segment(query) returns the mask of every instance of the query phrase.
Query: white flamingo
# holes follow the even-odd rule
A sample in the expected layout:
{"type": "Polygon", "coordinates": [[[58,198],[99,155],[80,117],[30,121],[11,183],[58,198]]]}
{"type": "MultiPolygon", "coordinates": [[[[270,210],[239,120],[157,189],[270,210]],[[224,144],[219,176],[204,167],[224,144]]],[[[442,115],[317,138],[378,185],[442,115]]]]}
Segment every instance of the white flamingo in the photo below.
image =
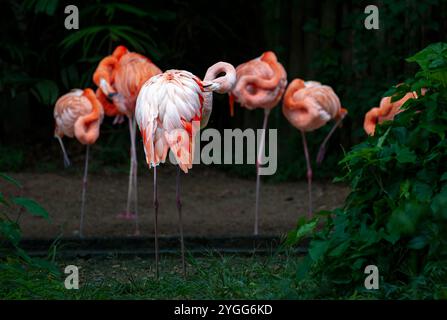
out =
{"type": "Polygon", "coordinates": [[[193,141],[193,121],[199,121],[202,128],[207,125],[212,109],[212,92],[227,93],[233,88],[236,80],[236,73],[233,65],[223,62],[219,62],[209,68],[203,81],[188,71],[180,70],[169,70],[161,74],[154,76],[143,85],[137,99],[135,115],[143,140],[147,164],[154,169],[154,202],[155,218],[154,222],[155,234],[156,275],[158,279],[159,269],[158,236],[157,226],[158,222],[157,177],[157,165],[165,161],[169,148],[173,153],[178,163],[176,187],[176,198],[179,217],[182,262],[183,274],[186,275],[182,215],[180,196],[180,169],[187,173],[192,167],[194,150],[193,141]]]}

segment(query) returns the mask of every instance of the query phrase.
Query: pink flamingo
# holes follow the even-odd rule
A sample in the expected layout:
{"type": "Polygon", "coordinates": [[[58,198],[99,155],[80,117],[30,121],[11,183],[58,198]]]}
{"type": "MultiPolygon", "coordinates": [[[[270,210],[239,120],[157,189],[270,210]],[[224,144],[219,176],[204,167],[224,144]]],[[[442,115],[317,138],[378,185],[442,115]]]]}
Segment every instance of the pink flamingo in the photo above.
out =
{"type": "Polygon", "coordinates": [[[264,109],[264,113],[263,130],[257,156],[256,165],[257,178],[256,183],[256,199],[255,212],[254,235],[258,235],[259,198],[260,182],[259,168],[264,147],[265,141],[265,133],[267,126],[268,119],[271,109],[277,105],[281,99],[287,84],[287,75],[285,69],[277,60],[276,56],[273,52],[269,51],[264,53],[259,57],[242,64],[236,68],[237,78],[236,84],[230,95],[230,111],[232,116],[234,112],[234,100],[250,110],[258,108],[264,109]]]}
{"type": "Polygon", "coordinates": [[[324,157],[327,142],[336,129],[347,114],[347,110],[341,107],[340,100],[331,87],[314,81],[305,82],[300,79],[295,79],[289,85],[285,93],[283,101],[283,112],[288,121],[295,127],[301,131],[303,144],[307,167],[308,191],[308,217],[312,217],[312,171],[306,139],[305,132],[313,131],[323,126],[333,118],[337,121],[326,137],[320,147],[317,157],[317,163],[321,163],[324,157]]]}
{"type": "MultiPolygon", "coordinates": [[[[391,97],[385,97],[381,99],[380,106],[372,109],[366,113],[364,121],[364,128],[365,132],[369,135],[374,135],[376,125],[388,120],[393,120],[396,114],[405,111],[401,109],[402,105],[410,99],[417,99],[418,97],[417,92],[407,92],[402,98],[395,102],[391,102],[391,97]]],[[[422,88],[421,93],[423,96],[427,90],[424,88],[422,88]]]]}
{"type": "Polygon", "coordinates": [[[81,239],[83,236],[83,227],[85,208],[85,199],[87,183],[89,153],[90,145],[95,143],[99,136],[100,127],[103,117],[103,108],[92,89],[88,88],[84,90],[76,89],[60,97],[56,102],[54,110],[54,117],[56,122],[54,135],[59,141],[64,157],[64,163],[67,167],[70,163],[62,141],[62,136],[75,137],[82,144],[86,145],[86,150],[84,174],[83,178],[81,211],[79,232],[81,239]]]}
{"type": "Polygon", "coordinates": [[[137,178],[137,159],[135,142],[136,134],[136,125],[134,117],[136,100],[142,85],[153,76],[162,72],[151,60],[144,56],[133,52],[129,52],[127,48],[123,46],[118,46],[111,55],[101,60],[93,76],[94,83],[99,87],[103,94],[99,93],[98,95],[104,102],[104,97],[113,101],[113,105],[107,104],[106,115],[116,116],[115,122],[119,122],[123,115],[127,116],[128,120],[131,144],[131,160],[129,176],[128,197],[126,211],[121,217],[127,219],[135,219],[135,234],[139,236],[138,215],[137,178]],[[134,193],[134,198],[135,214],[130,213],[130,205],[132,193],[134,193]]]}
{"type": "Polygon", "coordinates": [[[212,92],[227,93],[232,89],[236,79],[234,67],[227,63],[219,62],[208,69],[203,81],[188,71],[178,70],[169,70],[153,77],[144,84],[138,96],[135,115],[143,140],[147,164],[154,169],[154,192],[153,196],[155,216],[154,224],[155,239],[156,275],[158,280],[159,268],[158,235],[157,165],[165,161],[169,147],[178,163],[176,185],[176,200],[179,218],[179,224],[183,274],[186,276],[182,215],[182,207],[180,199],[180,169],[186,173],[191,169],[194,151],[193,141],[195,130],[193,130],[194,122],[200,122],[200,126],[204,127],[207,123],[212,109],[212,92]]]}

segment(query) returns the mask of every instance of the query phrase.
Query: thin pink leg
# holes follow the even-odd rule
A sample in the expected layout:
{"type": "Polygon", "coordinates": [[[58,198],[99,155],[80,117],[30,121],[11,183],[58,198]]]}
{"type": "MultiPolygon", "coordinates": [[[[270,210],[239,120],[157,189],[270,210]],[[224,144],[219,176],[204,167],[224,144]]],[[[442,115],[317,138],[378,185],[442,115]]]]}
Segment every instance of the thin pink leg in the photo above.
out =
{"type": "Polygon", "coordinates": [[[90,145],[87,145],[86,148],[85,164],[83,180],[82,186],[81,207],[80,225],[79,230],[79,234],[80,238],[83,238],[84,214],[85,216],[85,202],[87,185],[88,169],[89,155],[90,145]]]}
{"type": "Polygon", "coordinates": [[[66,168],[70,166],[71,164],[70,160],[69,159],[68,155],[65,148],[61,137],[57,136],[56,137],[58,140],[63,153],[64,167],[66,168]]]}
{"type": "Polygon", "coordinates": [[[156,271],[156,278],[158,281],[159,277],[159,255],[158,234],[158,210],[159,202],[158,204],[157,183],[157,167],[155,166],[153,167],[154,177],[154,187],[153,200],[155,216],[154,217],[154,235],[155,249],[156,271]]]}
{"type": "Polygon", "coordinates": [[[256,236],[258,235],[259,213],[259,208],[260,186],[260,178],[259,169],[261,162],[261,158],[264,150],[265,140],[265,133],[267,126],[270,109],[264,109],[265,113],[264,115],[263,128],[261,139],[259,146],[258,153],[256,161],[256,172],[257,176],[256,183],[256,195],[255,212],[254,235],[256,236]]]}
{"type": "Polygon", "coordinates": [[[128,185],[128,194],[127,199],[126,212],[123,213],[119,215],[120,218],[128,220],[132,220],[135,219],[135,215],[131,213],[130,208],[134,184],[134,172],[135,168],[134,153],[134,147],[133,136],[134,138],[133,129],[132,118],[128,117],[129,128],[129,132],[131,144],[130,153],[130,167],[128,185]]]}
{"type": "Polygon", "coordinates": [[[140,235],[139,223],[138,206],[138,192],[137,175],[138,165],[136,149],[136,121],[134,117],[133,119],[133,133],[132,131],[133,136],[132,140],[133,144],[133,167],[134,165],[133,173],[134,201],[135,223],[135,235],[138,236],[140,235]]]}
{"type": "Polygon", "coordinates": [[[328,134],[325,138],[320,146],[317,156],[316,160],[317,164],[321,164],[324,158],[326,150],[326,145],[330,138],[333,134],[337,128],[343,120],[344,117],[340,117],[333,126],[328,134]]]}
{"type": "Polygon", "coordinates": [[[310,219],[312,216],[312,170],[310,160],[307,143],[304,131],[301,131],[303,146],[306,160],[307,168],[308,191],[308,218],[310,219]]]}
{"type": "Polygon", "coordinates": [[[183,229],[182,210],[182,206],[180,196],[180,179],[181,171],[179,166],[177,166],[177,170],[176,189],[176,200],[179,218],[179,229],[180,233],[181,251],[182,266],[183,274],[184,278],[186,278],[186,272],[185,253],[185,249],[184,240],[183,229]]]}

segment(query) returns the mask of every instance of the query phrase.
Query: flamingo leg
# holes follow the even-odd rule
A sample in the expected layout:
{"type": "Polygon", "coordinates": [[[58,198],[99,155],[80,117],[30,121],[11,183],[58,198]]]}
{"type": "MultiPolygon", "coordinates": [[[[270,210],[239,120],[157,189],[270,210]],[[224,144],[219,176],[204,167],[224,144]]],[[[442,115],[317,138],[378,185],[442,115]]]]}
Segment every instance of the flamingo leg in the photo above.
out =
{"type": "Polygon", "coordinates": [[[310,219],[312,216],[312,170],[310,160],[307,143],[304,131],[301,131],[303,145],[307,168],[308,191],[308,218],[310,219]]]}
{"type": "Polygon", "coordinates": [[[83,238],[84,214],[85,216],[85,202],[87,185],[88,169],[89,155],[90,145],[87,145],[86,148],[85,164],[83,180],[82,188],[81,205],[81,210],[80,223],[79,232],[80,238],[83,238]]]}
{"type": "MultiPolygon", "coordinates": [[[[132,199],[132,195],[134,195],[134,202],[135,207],[137,198],[136,191],[137,193],[135,178],[136,180],[136,149],[135,145],[136,131],[135,121],[134,117],[128,117],[129,131],[130,140],[131,144],[130,153],[130,166],[128,188],[128,193],[126,211],[125,213],[119,216],[123,218],[129,220],[138,219],[137,214],[138,213],[132,214],[130,210],[132,199]]],[[[139,234],[138,221],[136,221],[136,227],[135,234],[137,235],[139,234]]]]}
{"type": "Polygon", "coordinates": [[[138,236],[140,235],[139,225],[138,206],[138,190],[137,177],[138,164],[136,150],[136,121],[134,117],[133,118],[133,136],[132,140],[133,144],[133,165],[134,167],[133,172],[134,194],[134,199],[135,221],[135,235],[138,236]]]}
{"type": "Polygon", "coordinates": [[[69,167],[71,164],[67,153],[65,148],[61,137],[57,136],[56,137],[58,140],[63,153],[64,164],[65,168],[69,167]]]}
{"type": "Polygon", "coordinates": [[[154,166],[154,185],[153,200],[155,216],[154,217],[154,229],[155,249],[156,271],[156,278],[158,281],[159,277],[159,255],[158,234],[158,210],[159,202],[158,204],[157,183],[157,168],[158,167],[154,166]]]}
{"type": "Polygon", "coordinates": [[[259,143],[258,153],[256,161],[256,172],[257,176],[256,181],[256,195],[255,212],[254,235],[256,236],[258,235],[259,213],[259,208],[260,186],[260,181],[259,166],[260,168],[262,154],[264,150],[265,140],[265,133],[267,126],[270,109],[264,109],[265,113],[264,115],[263,128],[260,144],[259,143]]]}
{"type": "Polygon", "coordinates": [[[181,173],[180,168],[181,167],[177,166],[176,190],[176,200],[178,212],[179,220],[180,241],[181,245],[181,251],[182,265],[183,275],[185,279],[186,277],[186,272],[185,253],[184,238],[183,233],[183,229],[182,210],[182,206],[180,196],[180,177],[181,173]]]}
{"type": "Polygon", "coordinates": [[[337,128],[341,123],[342,122],[344,117],[340,117],[333,126],[328,134],[325,138],[320,146],[317,156],[316,161],[319,164],[321,164],[324,158],[326,150],[326,145],[330,138],[333,134],[337,128]]]}
{"type": "Polygon", "coordinates": [[[130,159],[130,168],[129,175],[128,192],[127,203],[125,216],[126,220],[130,218],[130,205],[132,193],[133,181],[133,172],[134,168],[133,167],[134,163],[133,158],[133,149],[132,136],[133,138],[132,130],[133,132],[132,124],[132,120],[129,116],[128,118],[129,128],[129,134],[131,142],[130,159]]]}

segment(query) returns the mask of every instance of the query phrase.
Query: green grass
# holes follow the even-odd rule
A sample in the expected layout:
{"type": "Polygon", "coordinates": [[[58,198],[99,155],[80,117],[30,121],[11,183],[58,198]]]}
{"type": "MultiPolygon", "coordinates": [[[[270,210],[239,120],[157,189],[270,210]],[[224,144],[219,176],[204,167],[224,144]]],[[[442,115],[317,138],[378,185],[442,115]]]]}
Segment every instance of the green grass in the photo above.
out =
{"type": "MultiPolygon", "coordinates": [[[[155,280],[153,259],[134,258],[130,259],[119,259],[115,257],[70,260],[59,262],[62,272],[67,264],[79,266],[80,284],[79,290],[66,290],[63,285],[64,273],[59,279],[29,274],[11,290],[5,290],[5,286],[0,286],[0,298],[5,299],[183,299],[297,299],[306,298],[307,289],[297,284],[296,277],[296,269],[300,259],[296,256],[283,255],[273,256],[255,256],[247,257],[210,254],[208,256],[197,258],[189,256],[187,260],[188,264],[187,268],[188,274],[185,280],[182,275],[179,257],[162,257],[160,267],[160,281],[155,280]]],[[[6,277],[10,279],[17,279],[17,275],[1,273],[0,278],[0,283],[4,282],[6,277]]]]}
{"type": "Polygon", "coordinates": [[[76,299],[227,299],[267,299],[300,298],[299,290],[293,280],[298,259],[294,257],[284,256],[257,257],[219,256],[211,255],[199,258],[188,257],[188,274],[185,280],[182,275],[180,259],[175,257],[167,257],[161,260],[159,281],[155,281],[154,260],[136,258],[131,260],[120,260],[113,258],[89,260],[79,260],[69,262],[80,267],[80,290],[67,292],[65,297],[76,299]]]}
{"type": "Polygon", "coordinates": [[[127,259],[112,257],[67,260],[58,262],[61,272],[60,276],[55,276],[34,270],[21,269],[16,266],[8,268],[8,263],[0,263],[0,299],[128,299],[132,300],[145,299],[434,299],[446,299],[447,289],[445,282],[438,277],[436,281],[426,281],[426,278],[416,278],[409,283],[393,284],[382,283],[379,291],[368,291],[360,288],[351,295],[347,296],[335,291],[331,283],[317,283],[309,278],[303,281],[298,277],[301,258],[295,255],[281,254],[269,256],[248,256],[210,254],[203,257],[188,257],[188,274],[185,280],[182,275],[179,257],[162,257],[160,267],[160,279],[155,281],[154,260],[150,258],[132,258],[127,259]],[[79,266],[80,286],[79,290],[65,290],[63,269],[68,265],[79,266]]]}

